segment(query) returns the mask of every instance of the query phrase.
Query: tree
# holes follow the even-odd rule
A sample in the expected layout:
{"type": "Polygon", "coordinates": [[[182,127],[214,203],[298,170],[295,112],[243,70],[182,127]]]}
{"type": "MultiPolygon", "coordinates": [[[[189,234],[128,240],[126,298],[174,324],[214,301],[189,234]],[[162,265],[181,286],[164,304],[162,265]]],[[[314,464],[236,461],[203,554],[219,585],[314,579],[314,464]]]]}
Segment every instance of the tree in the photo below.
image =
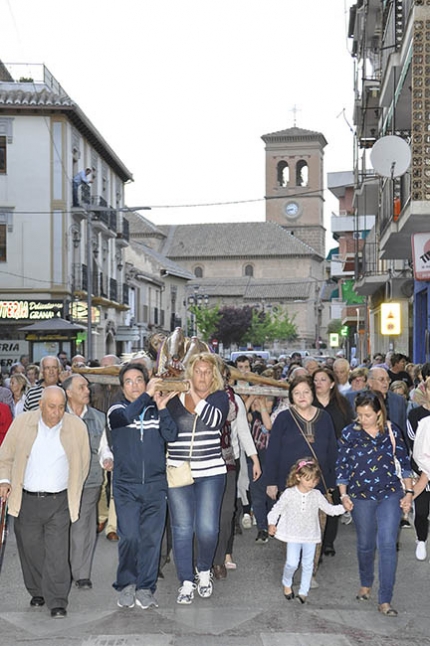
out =
{"type": "Polygon", "coordinates": [[[272,312],[266,311],[262,312],[254,309],[252,315],[250,327],[244,336],[244,340],[255,346],[263,346],[267,342],[276,340],[290,342],[295,340],[298,336],[297,326],[294,322],[294,317],[290,318],[287,312],[276,310],[272,312]]]}
{"type": "Polygon", "coordinates": [[[270,340],[284,341],[289,342],[295,341],[298,337],[298,330],[297,325],[295,322],[295,314],[290,318],[288,312],[274,311],[271,318],[270,336],[270,340]]]}
{"type": "Polygon", "coordinates": [[[201,308],[196,305],[189,306],[189,312],[194,316],[197,329],[198,335],[203,341],[208,342],[217,337],[217,331],[218,323],[221,317],[220,308],[218,304],[210,308],[201,308]]]}
{"type": "Polygon", "coordinates": [[[340,334],[341,328],[343,327],[341,319],[333,319],[328,323],[327,328],[327,332],[328,334],[332,333],[336,333],[340,334]]]}
{"type": "Polygon", "coordinates": [[[251,323],[253,309],[249,306],[245,306],[241,308],[230,306],[225,306],[220,309],[221,316],[218,322],[216,333],[216,338],[226,346],[230,346],[232,344],[239,344],[244,341],[245,335],[251,323]]]}

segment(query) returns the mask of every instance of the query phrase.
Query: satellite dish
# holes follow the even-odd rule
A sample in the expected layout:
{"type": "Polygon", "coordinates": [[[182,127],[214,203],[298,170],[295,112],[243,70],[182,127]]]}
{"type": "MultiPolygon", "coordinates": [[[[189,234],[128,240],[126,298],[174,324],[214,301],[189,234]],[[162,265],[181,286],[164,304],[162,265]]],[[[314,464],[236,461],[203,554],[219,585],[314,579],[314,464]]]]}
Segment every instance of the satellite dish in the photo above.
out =
{"type": "Polygon", "coordinates": [[[411,151],[408,143],[403,138],[393,135],[389,135],[380,138],[374,145],[371,150],[370,159],[374,170],[381,176],[393,179],[402,175],[406,172],[410,165],[411,159],[411,151]]]}

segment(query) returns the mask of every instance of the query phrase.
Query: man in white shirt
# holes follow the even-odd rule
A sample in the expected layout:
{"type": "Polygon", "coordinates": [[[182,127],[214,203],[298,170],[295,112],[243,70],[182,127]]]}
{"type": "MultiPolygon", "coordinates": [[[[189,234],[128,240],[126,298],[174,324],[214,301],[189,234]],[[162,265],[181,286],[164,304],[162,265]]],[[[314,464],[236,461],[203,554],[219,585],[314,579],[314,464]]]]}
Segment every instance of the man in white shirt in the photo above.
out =
{"type": "Polygon", "coordinates": [[[14,420],[0,449],[0,497],[8,500],[9,514],[15,517],[14,527],[25,586],[32,597],[29,605],[37,607],[47,604],[53,618],[65,617],[71,580],[69,560],[69,535],[70,521],[75,522],[78,518],[83,485],[88,473],[90,460],[90,451],[87,428],[81,419],[65,412],[66,399],[64,391],[59,386],[48,386],[43,390],[39,410],[21,414],[14,420]]]}

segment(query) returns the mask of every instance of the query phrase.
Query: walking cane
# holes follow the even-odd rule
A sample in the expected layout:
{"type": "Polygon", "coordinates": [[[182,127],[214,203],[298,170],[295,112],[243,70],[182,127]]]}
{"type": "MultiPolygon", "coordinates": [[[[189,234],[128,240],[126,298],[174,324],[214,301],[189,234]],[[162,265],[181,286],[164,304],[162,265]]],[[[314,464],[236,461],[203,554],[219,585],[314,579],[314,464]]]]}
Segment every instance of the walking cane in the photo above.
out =
{"type": "Polygon", "coordinates": [[[2,566],[5,548],[7,535],[7,524],[8,520],[7,505],[7,500],[4,498],[0,498],[0,574],[1,572],[2,566]]]}

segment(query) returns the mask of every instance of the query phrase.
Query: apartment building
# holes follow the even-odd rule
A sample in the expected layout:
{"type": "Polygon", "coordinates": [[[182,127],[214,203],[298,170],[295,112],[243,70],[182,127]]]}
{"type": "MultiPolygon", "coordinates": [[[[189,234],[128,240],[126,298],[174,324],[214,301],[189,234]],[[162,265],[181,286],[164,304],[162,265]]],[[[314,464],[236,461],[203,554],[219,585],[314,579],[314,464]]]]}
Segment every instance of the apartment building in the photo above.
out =
{"type": "Polygon", "coordinates": [[[129,241],[129,224],[125,202],[125,185],[133,179],[130,172],[88,118],[44,65],[7,65],[0,64],[0,338],[21,353],[30,352],[32,360],[38,360],[45,354],[64,350],[71,356],[78,351],[89,358],[99,358],[107,353],[127,353],[142,347],[146,336],[155,331],[169,331],[181,320],[187,275],[163,258],[148,260],[144,253],[133,254],[129,241]],[[81,328],[70,335],[53,323],[48,331],[37,331],[29,335],[24,328],[28,325],[56,319],[66,319],[81,328]],[[82,179],[73,187],[73,180],[81,173],[82,179]]]}
{"type": "Polygon", "coordinates": [[[413,239],[418,233],[423,249],[426,243],[422,236],[430,238],[430,142],[428,133],[430,128],[430,104],[428,92],[430,85],[430,2],[426,0],[359,0],[350,8],[349,35],[354,64],[354,120],[355,130],[353,207],[355,216],[375,216],[375,223],[366,238],[362,251],[358,254],[355,275],[355,291],[367,298],[365,336],[369,352],[396,350],[411,356],[416,363],[429,359],[428,334],[430,307],[428,292],[429,283],[414,271],[416,267],[413,250],[413,239]],[[389,149],[393,172],[385,175],[372,167],[371,154],[375,142],[388,135],[399,137],[409,144],[412,162],[406,172],[396,176],[396,152],[389,149]],[[384,303],[397,303],[400,310],[400,335],[381,335],[381,308],[384,303]]]}

